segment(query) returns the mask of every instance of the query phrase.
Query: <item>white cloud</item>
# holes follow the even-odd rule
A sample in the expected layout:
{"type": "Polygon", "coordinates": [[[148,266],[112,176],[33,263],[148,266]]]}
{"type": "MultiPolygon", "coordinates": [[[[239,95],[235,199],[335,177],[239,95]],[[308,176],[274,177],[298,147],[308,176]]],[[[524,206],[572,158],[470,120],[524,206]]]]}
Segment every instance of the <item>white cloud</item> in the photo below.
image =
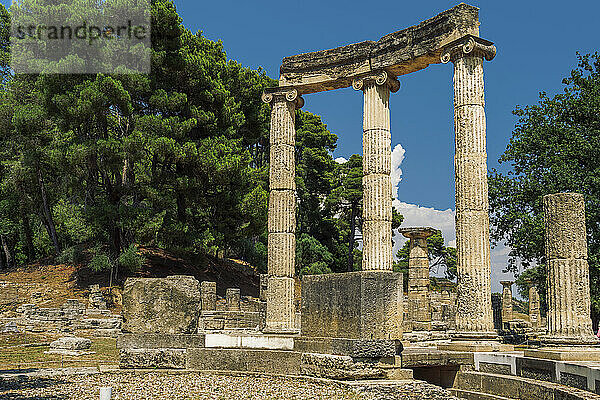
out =
{"type": "Polygon", "coordinates": [[[346,158],[342,157],[338,157],[337,159],[336,157],[334,161],[339,164],[343,164],[347,162],[348,160],[346,158]]]}
{"type": "MultiPolygon", "coordinates": [[[[422,226],[431,227],[441,230],[447,246],[456,247],[455,224],[455,210],[451,209],[442,210],[438,210],[434,208],[403,202],[398,199],[398,189],[402,176],[403,172],[401,168],[401,164],[405,157],[405,149],[399,144],[394,147],[392,154],[392,169],[391,176],[393,188],[393,194],[394,198],[393,205],[398,212],[404,216],[404,221],[402,225],[406,227],[415,226],[422,226]]],[[[506,274],[501,271],[507,266],[509,248],[501,244],[492,249],[490,254],[492,275],[491,273],[492,292],[501,292],[502,288],[500,281],[515,279],[512,273],[506,274]]],[[[400,235],[396,235],[394,238],[393,254],[395,255],[399,249],[403,246],[407,239],[400,235]]],[[[516,290],[513,288],[513,295],[516,295],[516,290]]]]}
{"type": "Polygon", "coordinates": [[[397,144],[394,148],[392,152],[391,161],[391,174],[392,188],[394,200],[398,198],[398,188],[399,184],[402,179],[402,170],[400,166],[404,159],[405,154],[405,150],[401,144],[397,144]]]}
{"type": "MultiPolygon", "coordinates": [[[[456,246],[455,233],[455,213],[453,209],[440,210],[430,207],[426,207],[414,204],[405,203],[395,199],[392,204],[397,211],[404,216],[403,227],[419,226],[432,227],[441,230],[447,246],[456,246]]],[[[395,235],[393,252],[394,256],[401,247],[403,246],[407,239],[400,235],[395,235]]]]}

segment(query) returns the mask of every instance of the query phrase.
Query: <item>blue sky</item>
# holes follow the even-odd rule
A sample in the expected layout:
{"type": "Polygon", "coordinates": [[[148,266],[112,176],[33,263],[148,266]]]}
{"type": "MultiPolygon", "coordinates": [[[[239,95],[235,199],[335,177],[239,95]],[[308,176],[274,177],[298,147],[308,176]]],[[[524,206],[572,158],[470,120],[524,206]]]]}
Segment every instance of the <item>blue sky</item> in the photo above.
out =
{"type": "MultiPolygon", "coordinates": [[[[366,40],[376,40],[384,35],[418,23],[456,5],[459,1],[316,1],[204,2],[185,0],[176,2],[185,25],[192,30],[202,29],[208,38],[222,40],[229,57],[251,67],[263,67],[271,77],[277,78],[282,57],[329,48],[366,40]]],[[[480,8],[480,36],[496,43],[498,54],[494,61],[485,64],[486,103],[488,150],[488,168],[498,167],[498,158],[505,149],[516,121],[512,113],[516,105],[536,104],[540,90],[553,94],[562,90],[562,80],[576,64],[576,52],[586,53],[598,50],[599,40],[597,17],[600,13],[600,1],[509,1],[471,1],[467,3],[480,8]]],[[[453,161],[454,145],[452,105],[452,65],[432,65],[424,70],[400,77],[401,88],[391,99],[392,145],[401,144],[405,154],[398,148],[395,154],[396,166],[401,160],[401,180],[396,204],[405,216],[406,225],[429,225],[441,228],[451,245],[454,241],[454,182],[453,161]]],[[[362,95],[350,89],[305,96],[305,109],[320,115],[331,131],[340,136],[335,156],[348,158],[352,153],[362,153],[362,95]]],[[[501,292],[500,279],[510,278],[500,272],[506,264],[508,249],[500,246],[492,250],[492,289],[501,292]]]]}
{"type": "MultiPolygon", "coordinates": [[[[221,39],[229,57],[253,68],[263,67],[271,77],[277,78],[282,57],[329,48],[366,40],[376,40],[384,35],[418,23],[456,5],[459,1],[386,1],[368,2],[352,0],[338,1],[291,0],[267,1],[214,1],[176,0],[176,4],[186,26],[193,31],[202,30],[206,37],[214,40],[221,39]]],[[[561,81],[576,64],[576,52],[586,53],[598,50],[599,38],[597,17],[600,13],[600,1],[565,1],[507,1],[471,1],[467,3],[480,8],[481,36],[496,43],[498,54],[494,61],[485,63],[486,104],[488,149],[488,168],[498,167],[497,161],[507,144],[516,121],[511,112],[518,105],[535,104],[540,90],[552,94],[562,90],[561,81]]],[[[454,144],[452,114],[452,65],[431,65],[418,73],[400,77],[401,89],[391,98],[392,146],[401,145],[396,152],[396,166],[401,160],[401,181],[398,186],[398,203],[407,218],[407,225],[430,225],[442,228],[449,242],[453,241],[454,180],[453,163],[454,144]]],[[[305,96],[305,110],[321,115],[330,130],[340,136],[335,156],[348,158],[352,153],[362,153],[362,95],[351,88],[305,96]]],[[[507,250],[500,247],[492,252],[494,282],[500,278],[499,270],[505,265],[507,250]]],[[[501,285],[494,283],[494,290],[499,290],[501,285]]],[[[1,0],[7,6],[11,1],[1,0]]]]}
{"type": "MultiPolygon", "coordinates": [[[[415,24],[457,4],[457,1],[388,1],[368,2],[348,0],[344,1],[265,1],[261,2],[203,1],[175,1],[186,26],[193,30],[201,29],[210,39],[222,39],[229,56],[250,67],[262,66],[273,79],[278,76],[281,59],[286,56],[334,47],[364,40],[376,40],[386,34],[415,24]]],[[[473,1],[468,4],[480,7],[481,36],[495,42],[499,52],[496,59],[485,64],[486,102],[489,167],[498,167],[497,159],[505,148],[515,123],[511,112],[517,104],[523,105],[536,103],[540,89],[553,94],[561,89],[561,80],[576,64],[575,51],[590,52],[598,48],[598,26],[597,17],[600,13],[600,1],[581,1],[565,2],[529,0],[525,1],[473,1]]],[[[439,209],[454,208],[452,97],[452,65],[433,65],[423,71],[400,77],[402,87],[391,99],[393,145],[400,143],[406,151],[402,165],[403,175],[399,196],[402,201],[430,206],[439,209]]],[[[335,155],[344,157],[361,152],[362,116],[362,94],[349,89],[305,96],[305,109],[322,116],[331,131],[339,135],[339,144],[335,155]]]]}

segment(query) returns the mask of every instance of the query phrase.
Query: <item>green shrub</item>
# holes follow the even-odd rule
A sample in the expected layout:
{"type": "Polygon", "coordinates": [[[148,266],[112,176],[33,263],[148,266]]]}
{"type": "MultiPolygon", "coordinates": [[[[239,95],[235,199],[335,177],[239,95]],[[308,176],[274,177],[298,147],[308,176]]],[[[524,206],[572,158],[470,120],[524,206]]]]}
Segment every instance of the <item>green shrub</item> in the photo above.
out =
{"type": "Polygon", "coordinates": [[[73,246],[67,248],[62,251],[60,255],[56,259],[57,263],[62,264],[68,265],[77,264],[81,262],[83,258],[83,254],[81,250],[78,246],[73,246]]]}
{"type": "Polygon", "coordinates": [[[106,254],[102,253],[96,253],[91,260],[89,267],[93,270],[97,272],[111,269],[112,265],[110,259],[106,254]]]}
{"type": "Polygon", "coordinates": [[[132,272],[138,271],[142,266],[144,260],[142,256],[138,254],[138,249],[135,244],[131,244],[130,246],[119,255],[118,260],[119,267],[125,270],[132,272]]]}

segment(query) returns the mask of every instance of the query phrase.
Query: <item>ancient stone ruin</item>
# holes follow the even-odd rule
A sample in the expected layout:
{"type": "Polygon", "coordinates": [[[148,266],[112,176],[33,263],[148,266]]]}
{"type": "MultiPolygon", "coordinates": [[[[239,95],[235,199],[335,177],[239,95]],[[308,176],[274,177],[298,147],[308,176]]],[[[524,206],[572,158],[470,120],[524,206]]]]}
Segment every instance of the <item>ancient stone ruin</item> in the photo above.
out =
{"type": "Polygon", "coordinates": [[[537,288],[529,289],[529,316],[513,309],[512,282],[503,282],[503,295],[492,300],[491,283],[483,64],[497,55],[493,43],[479,37],[478,8],[461,4],[417,25],[371,41],[284,58],[278,87],[267,89],[261,99],[271,105],[270,158],[270,193],[268,213],[268,272],[260,280],[260,299],[248,299],[237,288],[227,288],[225,299],[219,299],[215,282],[200,282],[189,276],[173,276],[162,279],[127,279],[123,296],[123,333],[118,340],[121,368],[167,368],[197,370],[246,371],[350,380],[418,378],[448,388],[462,398],[536,398],[530,393],[544,393],[541,398],[563,398],[561,384],[600,394],[600,370],[590,366],[565,362],[573,360],[599,360],[598,341],[591,334],[589,286],[583,195],[562,193],[544,197],[546,225],[546,254],[548,261],[548,328],[545,332],[537,288]],[[435,230],[426,227],[402,228],[401,233],[410,240],[408,291],[404,293],[403,275],[392,270],[391,216],[392,212],[390,102],[400,86],[398,76],[421,70],[431,64],[451,62],[454,70],[454,109],[457,264],[458,276],[456,294],[446,282],[438,291],[430,287],[427,239],[435,230]],[[305,105],[303,96],[351,86],[363,94],[363,271],[302,277],[300,305],[296,304],[295,255],[295,111],[305,105]],[[522,340],[527,349],[516,351],[510,343],[522,340]]]}

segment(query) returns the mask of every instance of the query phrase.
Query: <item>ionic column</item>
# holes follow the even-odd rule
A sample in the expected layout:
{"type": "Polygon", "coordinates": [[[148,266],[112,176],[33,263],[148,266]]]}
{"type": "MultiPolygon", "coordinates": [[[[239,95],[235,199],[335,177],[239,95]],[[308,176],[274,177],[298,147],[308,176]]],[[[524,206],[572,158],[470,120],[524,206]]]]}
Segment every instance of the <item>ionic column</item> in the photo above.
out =
{"type": "Polygon", "coordinates": [[[395,92],[399,89],[399,82],[385,71],[381,71],[353,80],[354,89],[363,91],[364,95],[363,120],[363,239],[362,270],[392,270],[392,244],[391,231],[392,209],[391,160],[391,140],[389,103],[390,91],[395,92]]]}
{"type": "Polygon", "coordinates": [[[399,230],[405,237],[410,238],[409,247],[409,266],[408,289],[408,300],[409,304],[413,330],[431,330],[431,311],[429,291],[430,280],[429,275],[429,261],[427,245],[427,238],[435,233],[435,230],[431,228],[403,228],[399,230]]]}
{"type": "Polygon", "coordinates": [[[587,238],[585,222],[585,211],[584,196],[576,193],[560,193],[543,196],[545,231],[545,253],[547,264],[548,336],[544,341],[547,342],[580,344],[589,342],[593,343],[597,342],[592,335],[592,325],[590,313],[590,302],[589,271],[587,257],[587,238]]]}
{"type": "Polygon", "coordinates": [[[537,288],[533,285],[531,281],[528,281],[529,287],[528,295],[529,303],[529,316],[532,328],[536,329],[540,328],[541,324],[540,304],[540,300],[539,295],[537,288]]]}
{"type": "Polygon", "coordinates": [[[500,281],[503,287],[502,300],[502,310],[501,315],[503,324],[513,320],[513,314],[512,293],[512,289],[513,281],[500,281]]]}
{"type": "Polygon", "coordinates": [[[270,154],[270,191],[268,215],[268,269],[266,319],[265,331],[282,333],[295,331],[294,286],[295,260],[295,229],[296,225],[295,210],[296,203],[295,188],[295,110],[301,108],[304,104],[303,100],[295,89],[276,88],[263,93],[262,100],[271,105],[270,154]]]}
{"type": "Polygon", "coordinates": [[[465,338],[490,338],[495,336],[491,303],[490,258],[486,139],[486,124],[484,102],[483,57],[490,61],[495,55],[496,49],[491,43],[479,38],[468,36],[448,46],[444,51],[441,59],[444,64],[452,60],[454,67],[454,95],[456,224],[458,293],[456,321],[457,336],[465,338]]]}

